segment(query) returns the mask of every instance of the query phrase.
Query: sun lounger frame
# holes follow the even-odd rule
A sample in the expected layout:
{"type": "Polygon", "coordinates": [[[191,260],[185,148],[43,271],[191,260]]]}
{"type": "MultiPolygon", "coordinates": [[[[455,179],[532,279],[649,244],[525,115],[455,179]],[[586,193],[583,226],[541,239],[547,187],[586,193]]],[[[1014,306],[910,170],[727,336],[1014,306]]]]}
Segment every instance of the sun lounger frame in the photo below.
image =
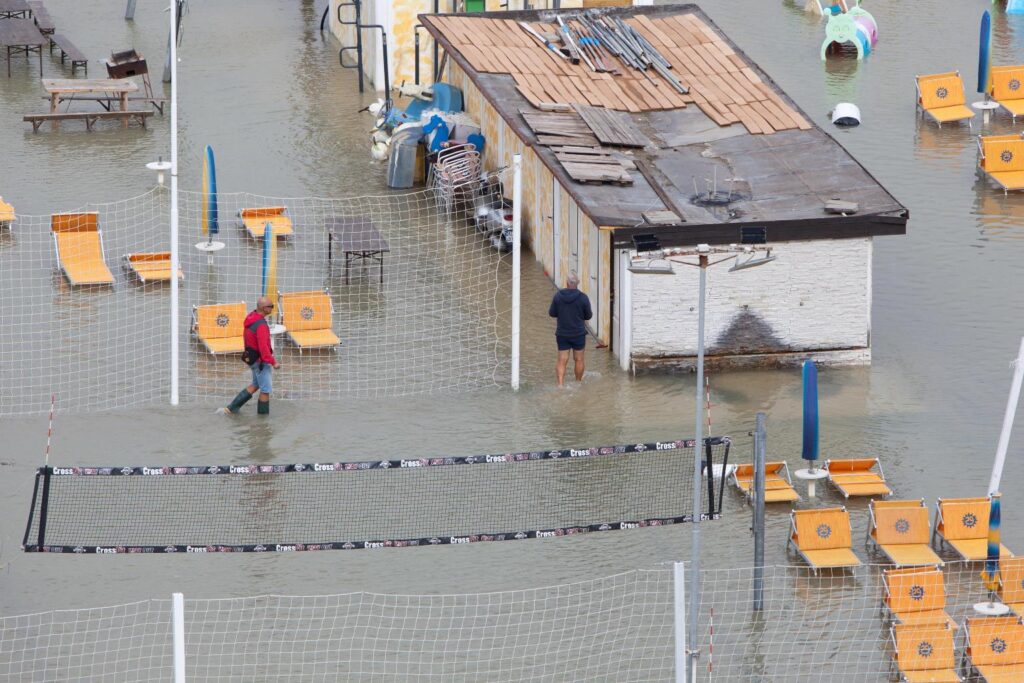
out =
{"type": "MultiPolygon", "coordinates": [[[[941,128],[943,122],[922,105],[923,94],[921,90],[921,78],[939,78],[955,76],[961,80],[961,88],[963,89],[963,82],[959,70],[934,74],[915,74],[915,88],[917,96],[916,101],[916,106],[922,113],[927,115],[941,128]]],[[[957,122],[965,120],[968,122],[969,129],[973,131],[973,114],[969,117],[954,120],[949,122],[957,122]]],[[[966,106],[966,95],[965,100],[964,106],[966,106]]]]}
{"type": "MultiPolygon", "coordinates": [[[[915,509],[923,508],[927,511],[927,506],[924,499],[897,500],[889,501],[873,499],[869,501],[868,511],[869,515],[869,523],[866,535],[866,547],[869,553],[873,551],[882,554],[897,568],[904,568],[926,566],[945,566],[941,558],[936,558],[938,562],[919,565],[907,565],[901,564],[884,548],[884,544],[879,543],[872,533],[877,527],[875,511],[876,506],[890,508],[905,507],[915,509]]],[[[930,547],[927,542],[923,544],[930,547]]]]}
{"type": "MultiPolygon", "coordinates": [[[[749,490],[744,490],[741,486],[736,475],[737,470],[740,465],[737,465],[729,472],[728,477],[739,492],[744,495],[745,499],[748,504],[753,504],[754,489],[752,480],[749,490]]],[[[781,463],[781,467],[773,474],[777,474],[789,484],[790,488],[794,490],[787,461],[774,461],[766,463],[766,468],[777,463],[781,463]]],[[[792,501],[775,501],[778,502],[794,502],[792,501]]],[[[799,494],[795,500],[800,500],[799,494]]],[[[766,485],[768,474],[766,471],[766,485]]]]}
{"type": "MultiPolygon", "coordinates": [[[[1001,620],[1010,625],[1020,625],[1024,628],[1024,618],[1012,614],[1003,616],[989,616],[967,617],[964,622],[962,630],[964,634],[964,645],[962,651],[960,666],[962,671],[965,671],[969,680],[978,680],[984,682],[988,681],[987,677],[977,668],[970,653],[972,648],[971,639],[971,624],[991,620],[1001,620]]],[[[1015,664],[1024,664],[1023,660],[1015,664]]],[[[1001,666],[996,664],[987,666],[1001,666]]]]}
{"type": "MultiPolygon", "coordinates": [[[[896,635],[896,624],[890,624],[889,631],[889,642],[892,652],[890,659],[889,674],[890,680],[907,681],[904,671],[900,667],[897,657],[899,650],[896,635]]],[[[957,665],[956,654],[955,631],[948,626],[948,624],[943,627],[949,632],[954,658],[953,667],[949,667],[962,683],[963,678],[956,670],[957,665]]],[[[932,670],[917,670],[920,671],[946,671],[945,667],[932,670]]]]}
{"type": "MultiPolygon", "coordinates": [[[[202,306],[198,305],[193,305],[191,315],[191,326],[192,332],[196,339],[202,344],[209,354],[216,356],[219,355],[231,355],[242,352],[241,350],[237,351],[215,351],[198,332],[198,309],[202,306]]],[[[232,302],[224,304],[207,304],[210,305],[220,305],[227,306],[240,304],[244,307],[246,306],[245,302],[232,302]]]]}
{"type": "MultiPolygon", "coordinates": [[[[115,279],[106,264],[106,256],[102,236],[102,229],[99,224],[99,219],[98,212],[70,212],[66,213],[51,214],[51,234],[53,241],[56,259],[61,272],[70,285],[74,287],[83,286],[106,286],[113,287],[115,279]],[[97,282],[75,283],[65,269],[64,262],[61,257],[58,236],[58,232],[64,232],[61,230],[55,231],[52,226],[52,221],[55,216],[71,215],[84,215],[88,214],[96,214],[96,231],[101,257],[101,262],[111,276],[111,281],[107,282],[97,282]]],[[[91,230],[81,231],[84,232],[91,232],[91,230]]]]}
{"type": "MultiPolygon", "coordinates": [[[[135,262],[132,257],[146,256],[156,256],[167,252],[134,252],[123,255],[123,260],[126,268],[143,284],[156,284],[166,282],[170,282],[171,277],[165,278],[151,278],[147,279],[134,265],[135,262]]],[[[163,259],[144,259],[138,262],[152,262],[163,261],[163,259]]],[[[183,272],[178,268],[178,277],[180,281],[184,279],[183,272]]],[[[168,263],[171,258],[168,256],[168,263]]]]}
{"type": "MultiPolygon", "coordinates": [[[[838,570],[846,570],[862,564],[858,559],[857,565],[847,565],[828,567],[819,567],[815,565],[793,539],[797,532],[796,516],[797,510],[792,510],[790,514],[790,530],[787,539],[787,553],[791,549],[796,552],[812,571],[816,576],[821,569],[838,570]]],[[[838,506],[838,508],[821,508],[816,510],[821,511],[838,509],[847,514],[847,523],[851,525],[851,545],[848,549],[852,552],[852,522],[845,506],[838,506]]]]}
{"type": "Polygon", "coordinates": [[[340,337],[333,331],[334,315],[334,306],[328,288],[320,290],[307,290],[303,292],[277,292],[277,303],[279,319],[285,326],[285,332],[288,339],[301,355],[303,351],[314,351],[326,349],[333,351],[337,351],[341,345],[340,337]],[[284,317],[284,309],[282,297],[294,294],[311,293],[313,292],[321,292],[326,296],[331,316],[331,332],[335,334],[335,337],[339,337],[339,341],[333,344],[316,346],[303,346],[298,343],[292,335],[292,331],[284,317]]]}
{"type": "MultiPolygon", "coordinates": [[[[830,463],[834,462],[839,463],[852,460],[874,460],[874,465],[863,472],[866,473],[872,473],[872,469],[877,468],[877,475],[881,478],[882,482],[889,490],[889,494],[865,494],[868,495],[879,495],[890,496],[893,492],[886,479],[880,458],[847,458],[843,459],[828,459],[825,461],[824,468],[828,473],[827,481],[841,493],[847,500],[852,496],[841,488],[833,479],[832,473],[830,469],[830,463]]],[[[853,496],[857,498],[862,496],[853,496]]]]}
{"type": "MultiPolygon", "coordinates": [[[[883,590],[880,607],[883,623],[892,625],[899,622],[899,613],[891,608],[887,599],[892,593],[890,585],[890,575],[896,573],[903,575],[922,573],[937,573],[942,579],[943,593],[945,593],[944,575],[940,566],[934,565],[922,565],[920,566],[895,568],[883,571],[881,575],[883,590]]],[[[946,611],[948,598],[944,597],[942,606],[933,609],[941,610],[946,615],[945,623],[955,631],[958,627],[946,611]]],[[[902,614],[911,614],[914,612],[905,612],[902,614]]],[[[923,612],[932,610],[919,610],[923,612]]]]}

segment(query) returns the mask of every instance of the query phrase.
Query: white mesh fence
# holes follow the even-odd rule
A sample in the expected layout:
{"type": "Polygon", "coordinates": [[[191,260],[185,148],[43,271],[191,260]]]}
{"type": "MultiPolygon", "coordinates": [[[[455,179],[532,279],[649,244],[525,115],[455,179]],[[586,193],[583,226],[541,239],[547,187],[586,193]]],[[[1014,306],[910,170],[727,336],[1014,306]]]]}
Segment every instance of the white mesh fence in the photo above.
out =
{"type": "MultiPolygon", "coordinates": [[[[484,594],[404,596],[363,593],[323,596],[185,600],[185,651],[189,681],[323,681],[346,680],[410,681],[675,681],[674,586],[671,566],[560,586],[484,594]]],[[[885,565],[815,574],[805,567],[778,566],[765,568],[763,611],[753,611],[752,568],[702,571],[702,598],[697,681],[884,681],[893,676],[892,614],[883,606],[885,565]]],[[[86,680],[167,681],[171,646],[169,600],[108,608],[58,612],[0,619],[0,678],[23,681],[86,680]]],[[[963,661],[966,617],[977,617],[971,606],[988,600],[977,563],[949,563],[941,570],[944,594],[926,580],[906,584],[901,590],[923,597],[922,606],[945,611],[953,622],[951,668],[966,677],[971,663],[963,661]]],[[[936,641],[901,659],[930,665],[928,655],[939,657],[943,646],[936,641]]]]}
{"type": "MultiPolygon", "coordinates": [[[[446,212],[431,190],[351,199],[279,198],[232,192],[218,194],[220,232],[212,238],[226,246],[209,257],[195,245],[208,239],[202,235],[203,193],[182,191],[179,196],[181,400],[229,400],[249,379],[238,353],[221,353],[217,324],[239,325],[215,310],[203,326],[193,327],[193,307],[242,303],[247,313],[263,290],[263,221],[257,217],[248,230],[239,216],[242,209],[281,207],[293,234],[277,238],[276,292],[328,294],[329,310],[299,304],[286,331],[274,337],[275,354],[283,367],[274,377],[276,398],[330,399],[345,396],[379,397],[423,393],[457,392],[508,383],[511,259],[475,226],[470,202],[446,212]],[[341,344],[298,338],[303,326],[334,333],[341,344]],[[315,308],[317,314],[305,322],[299,319],[315,308]]],[[[95,212],[99,237],[85,235],[86,219],[77,219],[75,234],[53,237],[51,216],[21,216],[9,227],[0,227],[0,283],[6,299],[0,310],[0,415],[44,413],[56,392],[60,411],[100,410],[167,401],[170,394],[170,284],[167,277],[144,280],[125,258],[127,254],[169,252],[169,191],[160,188],[123,202],[85,206],[80,212],[95,212]]],[[[481,203],[500,204],[500,187],[494,182],[478,198],[481,203]]],[[[483,227],[492,231],[502,222],[500,209],[483,227]]]]}

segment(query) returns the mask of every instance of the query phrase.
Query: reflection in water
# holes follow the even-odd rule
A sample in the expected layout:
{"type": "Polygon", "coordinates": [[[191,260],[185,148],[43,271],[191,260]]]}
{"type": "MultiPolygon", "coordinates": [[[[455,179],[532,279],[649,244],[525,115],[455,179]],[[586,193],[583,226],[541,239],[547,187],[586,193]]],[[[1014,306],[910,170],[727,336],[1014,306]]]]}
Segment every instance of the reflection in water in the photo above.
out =
{"type": "Polygon", "coordinates": [[[940,127],[918,109],[916,130],[915,147],[916,155],[918,159],[929,161],[936,160],[959,160],[977,149],[977,141],[972,129],[965,123],[948,123],[940,127]]]}
{"type": "Polygon", "coordinates": [[[1017,192],[1006,193],[979,171],[975,187],[976,196],[974,216],[976,225],[982,240],[1009,241],[1024,239],[1024,194],[1017,192]]]}

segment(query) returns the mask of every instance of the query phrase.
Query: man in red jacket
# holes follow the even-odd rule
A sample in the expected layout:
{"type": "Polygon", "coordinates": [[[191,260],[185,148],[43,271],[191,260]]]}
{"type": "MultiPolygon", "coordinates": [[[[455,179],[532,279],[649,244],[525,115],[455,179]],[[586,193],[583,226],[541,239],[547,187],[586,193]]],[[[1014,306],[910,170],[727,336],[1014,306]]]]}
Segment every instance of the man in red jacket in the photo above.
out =
{"type": "Polygon", "coordinates": [[[269,404],[272,387],[272,370],[281,367],[274,357],[269,326],[266,319],[274,310],[274,303],[268,297],[260,297],[255,310],[249,313],[244,322],[243,340],[247,354],[256,359],[251,365],[252,383],[240,392],[235,398],[223,411],[232,414],[237,413],[244,404],[259,390],[260,394],[257,406],[257,414],[269,414],[269,404]]]}

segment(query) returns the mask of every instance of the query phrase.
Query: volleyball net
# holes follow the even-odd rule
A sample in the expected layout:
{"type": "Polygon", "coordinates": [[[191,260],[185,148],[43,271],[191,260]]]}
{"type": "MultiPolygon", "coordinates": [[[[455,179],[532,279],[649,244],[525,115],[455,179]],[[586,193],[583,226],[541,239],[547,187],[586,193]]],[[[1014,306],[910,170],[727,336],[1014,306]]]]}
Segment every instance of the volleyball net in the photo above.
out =
{"type": "MultiPolygon", "coordinates": [[[[499,206],[510,175],[505,172],[489,176],[477,195],[455,208],[445,207],[431,190],[346,199],[288,198],[222,192],[217,195],[217,232],[203,234],[202,225],[210,225],[208,196],[200,192],[179,191],[179,390],[182,401],[224,401],[248,380],[248,368],[240,361],[242,321],[259,296],[268,294],[275,304],[273,347],[282,367],[275,377],[275,398],[327,399],[458,392],[508,384],[510,371],[511,257],[491,239],[504,220],[501,209],[483,221],[474,221],[474,205],[499,206]],[[264,237],[268,223],[275,238],[268,244],[264,237]]],[[[9,227],[0,227],[0,284],[6,300],[0,311],[0,416],[44,413],[57,393],[61,412],[83,412],[165,402],[170,398],[171,352],[170,192],[159,187],[137,198],[46,216],[19,215],[9,227]]]]}
{"type": "MultiPolygon", "coordinates": [[[[912,612],[899,619],[888,609],[891,565],[866,565],[850,570],[815,575],[807,567],[771,566],[763,568],[763,609],[754,610],[752,568],[703,570],[698,642],[686,643],[679,612],[686,609],[684,572],[668,566],[560,585],[490,593],[446,595],[389,595],[360,592],[334,595],[183,600],[184,667],[190,681],[289,681],[366,679],[404,681],[561,681],[565,680],[762,682],[771,681],[870,683],[896,679],[901,670],[911,680],[967,680],[978,663],[992,674],[1017,672],[1013,664],[991,664],[1020,658],[1022,625],[1014,615],[996,618],[980,616],[973,606],[989,600],[975,562],[946,561],[940,586],[930,579],[905,584],[919,599],[918,618],[912,612]],[[684,678],[676,667],[688,650],[700,650],[694,672],[684,678]],[[929,624],[923,617],[936,610],[944,615],[929,624]]],[[[151,600],[112,607],[61,611],[0,618],[0,676],[14,680],[165,681],[173,673],[170,600],[151,600]]]]}
{"type": "MultiPolygon", "coordinates": [[[[691,522],[694,508],[694,440],[631,445],[441,458],[411,456],[407,459],[278,465],[115,467],[43,467],[37,473],[23,546],[28,552],[127,553],[287,552],[436,545],[539,538],[691,522]]],[[[704,440],[701,516],[710,520],[719,516],[724,482],[719,475],[727,465],[730,442],[726,436],[704,440]]]]}

